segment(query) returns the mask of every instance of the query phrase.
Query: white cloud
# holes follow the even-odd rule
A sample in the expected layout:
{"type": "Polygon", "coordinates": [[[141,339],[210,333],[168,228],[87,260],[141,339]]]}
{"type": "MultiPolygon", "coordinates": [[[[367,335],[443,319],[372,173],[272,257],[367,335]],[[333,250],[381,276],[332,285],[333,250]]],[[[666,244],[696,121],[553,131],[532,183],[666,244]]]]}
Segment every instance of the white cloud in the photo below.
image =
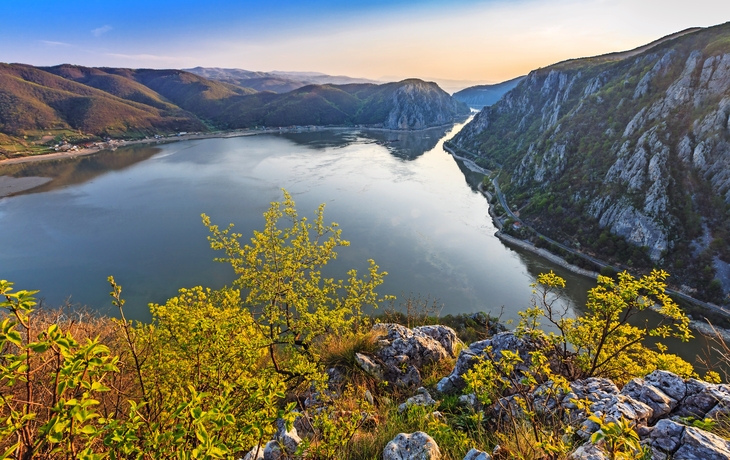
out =
{"type": "Polygon", "coordinates": [[[104,34],[112,30],[112,26],[108,25],[104,25],[104,26],[94,29],[90,32],[96,37],[99,37],[104,34]]]}
{"type": "Polygon", "coordinates": [[[63,46],[66,47],[71,46],[73,45],[63,42],[55,41],[43,40],[39,40],[39,42],[45,45],[53,47],[63,46]]]}

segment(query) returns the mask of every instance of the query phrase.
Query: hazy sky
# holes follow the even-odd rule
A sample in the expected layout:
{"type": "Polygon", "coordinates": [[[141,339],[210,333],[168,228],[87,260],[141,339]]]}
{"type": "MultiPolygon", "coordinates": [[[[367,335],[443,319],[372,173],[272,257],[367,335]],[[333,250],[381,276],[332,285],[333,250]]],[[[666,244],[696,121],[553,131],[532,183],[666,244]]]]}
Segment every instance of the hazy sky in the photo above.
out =
{"type": "Polygon", "coordinates": [[[730,21],[730,0],[717,0],[451,0],[321,0],[309,1],[271,0],[209,0],[205,2],[182,0],[171,1],[137,0],[111,1],[101,0],[0,0],[0,62],[18,62],[40,65],[70,63],[91,66],[178,68],[200,66],[241,68],[251,70],[313,71],[378,79],[413,77],[498,82],[565,59],[630,49],[679,30],[695,26],[709,26],[730,21]]]}

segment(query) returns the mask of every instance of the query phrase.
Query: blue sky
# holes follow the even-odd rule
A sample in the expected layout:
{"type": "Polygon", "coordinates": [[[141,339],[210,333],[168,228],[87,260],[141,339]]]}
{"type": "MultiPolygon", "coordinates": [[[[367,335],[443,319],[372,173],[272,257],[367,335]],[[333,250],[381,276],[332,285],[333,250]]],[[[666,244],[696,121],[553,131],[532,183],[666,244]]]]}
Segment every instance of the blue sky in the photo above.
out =
{"type": "Polygon", "coordinates": [[[201,66],[233,67],[254,70],[316,71],[372,78],[398,78],[413,77],[491,82],[502,81],[559,60],[633,48],[670,33],[692,26],[709,26],[730,20],[730,2],[723,0],[697,0],[690,2],[675,0],[479,0],[462,1],[418,0],[297,1],[287,0],[248,1],[215,0],[205,1],[86,1],[0,0],[0,62],[22,62],[37,65],[69,63],[91,66],[174,68],[201,66]]]}

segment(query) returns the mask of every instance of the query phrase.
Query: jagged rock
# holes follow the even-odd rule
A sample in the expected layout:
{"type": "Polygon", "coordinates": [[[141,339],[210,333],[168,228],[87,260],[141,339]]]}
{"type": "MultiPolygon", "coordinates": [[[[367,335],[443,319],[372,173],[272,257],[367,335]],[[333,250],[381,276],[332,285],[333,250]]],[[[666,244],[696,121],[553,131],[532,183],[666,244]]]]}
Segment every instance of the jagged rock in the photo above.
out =
{"type": "Polygon", "coordinates": [[[475,448],[472,448],[466,455],[463,460],[492,460],[492,459],[491,455],[485,452],[479,450],[475,448]]]}
{"type": "Polygon", "coordinates": [[[382,363],[384,379],[400,386],[417,386],[421,384],[421,378],[419,369],[426,365],[435,363],[443,359],[447,359],[452,354],[457,343],[456,334],[452,329],[444,326],[433,326],[425,328],[416,328],[412,330],[398,324],[383,323],[374,325],[373,330],[379,337],[378,343],[381,347],[376,354],[377,359],[382,363]],[[443,341],[448,347],[448,351],[439,340],[443,341]]]}
{"type": "Polygon", "coordinates": [[[686,396],[687,387],[683,379],[674,373],[662,370],[657,370],[648,375],[644,378],[645,382],[657,388],[670,397],[678,401],[682,400],[686,396]]]}
{"type": "Polygon", "coordinates": [[[441,325],[428,325],[413,328],[412,330],[415,335],[423,334],[432,338],[439,342],[451,357],[456,357],[456,349],[461,342],[453,329],[449,327],[441,325]]]}
{"type": "Polygon", "coordinates": [[[677,400],[670,397],[656,387],[647,383],[644,379],[635,378],[625,385],[620,394],[628,396],[649,406],[653,412],[650,422],[653,422],[670,413],[677,405],[677,400]]]}
{"type": "Polygon", "coordinates": [[[588,442],[589,443],[584,444],[577,448],[574,452],[569,455],[569,460],[609,460],[609,458],[602,450],[592,443],[588,442]]]}
{"type": "Polygon", "coordinates": [[[730,459],[730,442],[715,435],[694,427],[688,427],[667,419],[659,421],[651,432],[650,441],[652,449],[658,454],[663,454],[675,460],[725,460],[730,459]]]}
{"type": "Polygon", "coordinates": [[[443,378],[437,385],[437,390],[442,393],[449,393],[458,391],[466,387],[462,376],[472,368],[481,359],[488,359],[492,357],[498,360],[503,349],[517,352],[524,362],[516,366],[516,372],[526,371],[531,362],[530,353],[546,346],[543,338],[533,338],[526,334],[520,337],[511,332],[502,332],[489,339],[472,343],[468,348],[461,351],[454,369],[449,376],[443,378]]]}
{"type": "Polygon", "coordinates": [[[434,440],[428,434],[419,431],[411,434],[401,433],[386,445],[383,454],[383,460],[437,460],[441,458],[441,454],[438,446],[434,440]]]}
{"type": "Polygon", "coordinates": [[[452,98],[434,83],[413,79],[401,82],[385,104],[389,111],[383,124],[383,128],[400,130],[405,129],[420,129],[452,123],[456,117],[469,115],[469,110],[466,105],[452,98]]]}
{"type": "Polygon", "coordinates": [[[431,396],[425,388],[421,387],[417,389],[417,394],[413,396],[408,398],[405,403],[400,404],[398,408],[398,412],[403,412],[410,407],[415,405],[427,407],[436,405],[437,403],[431,396]]]}
{"type": "Polygon", "coordinates": [[[384,376],[382,368],[379,364],[375,363],[372,359],[365,355],[360,353],[355,353],[355,359],[358,365],[364,372],[373,377],[379,380],[383,380],[384,376]]]}

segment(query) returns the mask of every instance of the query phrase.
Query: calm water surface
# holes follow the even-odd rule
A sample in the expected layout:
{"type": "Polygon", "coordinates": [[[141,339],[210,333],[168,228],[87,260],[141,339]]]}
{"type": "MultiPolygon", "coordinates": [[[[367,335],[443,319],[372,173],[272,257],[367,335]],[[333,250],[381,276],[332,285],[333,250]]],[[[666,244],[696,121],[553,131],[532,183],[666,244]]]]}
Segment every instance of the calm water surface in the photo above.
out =
{"type": "Polygon", "coordinates": [[[124,148],[78,159],[11,166],[0,169],[0,175],[53,177],[52,181],[24,194],[0,199],[0,231],[5,241],[0,247],[0,278],[16,282],[16,289],[39,289],[47,304],[58,305],[67,300],[111,313],[106,277],[113,274],[124,289],[128,316],[144,320],[149,318],[147,304],[174,296],[178,288],[201,285],[217,288],[230,283],[235,278],[229,266],[212,261],[217,254],[209,248],[199,214],[206,213],[222,227],[233,221],[238,232],[249,235],[264,224],[262,215],[271,201],[282,199],[281,187],[293,193],[300,215],[310,216],[320,203],[326,203],[325,221],[339,223],[352,246],[340,249],[338,259],[328,268],[329,274],[343,277],[347,268],[365,269],[371,257],[389,274],[379,293],[396,295],[401,300],[411,294],[438,299],[444,305],[442,314],[483,310],[498,313],[504,305],[504,320],[517,318],[516,312],[530,304],[531,284],[538,273],[552,269],[568,279],[571,305],[582,305],[592,282],[532,256],[506,247],[495,236],[486,201],[474,188],[483,176],[469,171],[442,149],[442,143],[464,126],[403,134],[379,132],[335,131],[201,140],[124,148]]]}

